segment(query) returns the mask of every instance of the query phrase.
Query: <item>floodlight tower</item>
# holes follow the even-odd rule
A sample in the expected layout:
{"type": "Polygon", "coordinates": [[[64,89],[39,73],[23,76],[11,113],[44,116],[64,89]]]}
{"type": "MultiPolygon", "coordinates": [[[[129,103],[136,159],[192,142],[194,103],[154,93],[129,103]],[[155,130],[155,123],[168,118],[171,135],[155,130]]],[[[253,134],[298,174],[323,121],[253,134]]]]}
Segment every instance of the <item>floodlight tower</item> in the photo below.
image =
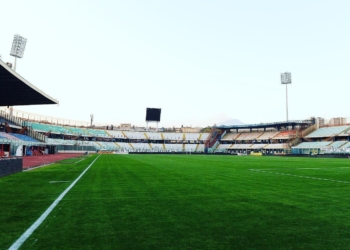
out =
{"type": "Polygon", "coordinates": [[[286,87],[286,116],[288,122],[288,90],[287,88],[288,84],[291,84],[291,73],[289,72],[283,72],[285,73],[281,73],[281,84],[284,84],[286,87]]]}
{"type": "Polygon", "coordinates": [[[15,37],[14,38],[11,50],[10,55],[15,57],[14,66],[14,71],[16,71],[16,62],[17,58],[22,58],[24,53],[25,47],[27,40],[27,39],[17,34],[13,36],[15,37]]]}
{"type": "MultiPolygon", "coordinates": [[[[24,53],[25,47],[27,40],[27,39],[17,34],[13,36],[15,37],[14,38],[11,50],[10,55],[15,57],[14,66],[14,71],[16,71],[16,64],[17,58],[22,58],[24,53]]],[[[10,111],[10,115],[14,114],[13,113],[13,107],[11,106],[9,107],[10,111]]]]}
{"type": "Polygon", "coordinates": [[[94,114],[90,114],[90,118],[91,124],[90,122],[90,127],[92,127],[94,118],[94,114]]]}

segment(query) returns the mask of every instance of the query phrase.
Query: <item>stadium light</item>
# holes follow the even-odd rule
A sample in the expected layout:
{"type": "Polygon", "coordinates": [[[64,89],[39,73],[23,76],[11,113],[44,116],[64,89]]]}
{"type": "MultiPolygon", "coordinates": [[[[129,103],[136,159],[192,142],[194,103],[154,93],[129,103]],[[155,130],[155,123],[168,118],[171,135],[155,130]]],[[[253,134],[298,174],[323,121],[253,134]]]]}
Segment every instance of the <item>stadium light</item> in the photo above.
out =
{"type": "Polygon", "coordinates": [[[287,85],[286,86],[286,115],[287,121],[289,120],[288,117],[288,90],[287,88],[288,84],[291,84],[291,73],[289,72],[284,72],[286,73],[281,73],[281,84],[287,85]]]}
{"type": "Polygon", "coordinates": [[[90,127],[92,127],[93,126],[94,114],[90,114],[90,122],[91,120],[90,127]]]}
{"type": "Polygon", "coordinates": [[[16,71],[16,62],[17,58],[22,58],[24,53],[25,48],[27,40],[27,39],[17,34],[13,36],[15,37],[14,38],[11,50],[10,55],[15,57],[14,67],[14,71],[16,71]]]}

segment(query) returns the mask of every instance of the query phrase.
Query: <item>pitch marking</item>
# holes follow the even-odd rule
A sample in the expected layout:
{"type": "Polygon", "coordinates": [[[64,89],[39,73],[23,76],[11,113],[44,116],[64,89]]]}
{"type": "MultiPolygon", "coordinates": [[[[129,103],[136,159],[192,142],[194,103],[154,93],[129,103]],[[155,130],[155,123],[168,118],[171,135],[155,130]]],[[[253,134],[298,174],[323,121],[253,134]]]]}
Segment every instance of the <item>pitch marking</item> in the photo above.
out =
{"type": "Polygon", "coordinates": [[[263,173],[273,174],[278,175],[283,175],[295,177],[302,178],[306,178],[315,180],[330,181],[334,182],[350,184],[350,182],[348,181],[337,180],[321,178],[316,177],[304,176],[283,173],[273,172],[266,171],[254,169],[250,169],[250,171],[258,172],[263,173]]]}
{"type": "Polygon", "coordinates": [[[29,237],[41,224],[52,211],[56,206],[73,187],[94,163],[100,156],[100,155],[83,171],[71,185],[59,196],[43,214],[36,220],[32,226],[25,231],[12,245],[9,249],[10,250],[16,250],[20,248],[21,246],[29,237]]]}

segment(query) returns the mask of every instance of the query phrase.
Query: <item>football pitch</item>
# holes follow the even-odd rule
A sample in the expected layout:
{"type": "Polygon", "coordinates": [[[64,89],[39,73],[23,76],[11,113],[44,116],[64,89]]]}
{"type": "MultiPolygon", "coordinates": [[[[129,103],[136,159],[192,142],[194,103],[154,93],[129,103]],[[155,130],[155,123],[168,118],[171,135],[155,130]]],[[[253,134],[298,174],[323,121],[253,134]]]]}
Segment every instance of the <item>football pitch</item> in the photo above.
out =
{"type": "Polygon", "coordinates": [[[282,249],[350,249],[350,159],[341,159],[202,155],[93,155],[89,157],[71,160],[32,170],[0,178],[0,249],[8,249],[24,235],[25,239],[15,246],[21,249],[282,249]],[[46,217],[41,217],[53,203],[54,205],[46,217]],[[35,224],[37,227],[31,232],[24,233],[35,224]],[[66,191],[65,196],[59,198],[66,191]]]}

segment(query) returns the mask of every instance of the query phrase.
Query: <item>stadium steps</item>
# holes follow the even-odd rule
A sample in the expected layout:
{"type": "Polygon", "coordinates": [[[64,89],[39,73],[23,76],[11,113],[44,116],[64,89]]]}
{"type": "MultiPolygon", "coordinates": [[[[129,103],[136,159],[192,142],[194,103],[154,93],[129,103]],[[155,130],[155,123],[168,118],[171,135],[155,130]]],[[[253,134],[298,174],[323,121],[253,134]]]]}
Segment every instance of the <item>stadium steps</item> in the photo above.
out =
{"type": "Polygon", "coordinates": [[[313,142],[313,140],[308,138],[306,138],[304,137],[303,139],[308,142],[313,142]]]}
{"type": "Polygon", "coordinates": [[[109,137],[113,138],[113,134],[112,136],[106,129],[105,132],[109,137]]]}
{"type": "Polygon", "coordinates": [[[198,140],[201,140],[203,134],[201,133],[199,136],[198,140]]]}
{"type": "Polygon", "coordinates": [[[132,143],[128,143],[132,149],[134,149],[134,145],[133,147],[132,143]]]}
{"type": "Polygon", "coordinates": [[[289,145],[290,147],[295,146],[301,143],[301,139],[298,137],[296,138],[289,143],[289,145]]]}
{"type": "MultiPolygon", "coordinates": [[[[148,139],[149,141],[149,138],[146,132],[144,132],[144,134],[147,140],[148,139]]],[[[152,147],[151,146],[151,148],[152,148],[152,147]]]]}
{"type": "Polygon", "coordinates": [[[122,131],[121,132],[124,136],[127,140],[128,138],[128,136],[124,133],[126,132],[122,131]]]}
{"type": "Polygon", "coordinates": [[[350,132],[350,128],[345,130],[341,133],[345,134],[349,134],[350,132]]]}
{"type": "Polygon", "coordinates": [[[86,129],[82,128],[80,128],[84,131],[85,135],[90,135],[88,131],[86,129]]]}
{"type": "Polygon", "coordinates": [[[118,146],[120,148],[122,147],[116,142],[113,143],[118,146]]]}
{"type": "Polygon", "coordinates": [[[312,125],[309,127],[305,129],[301,132],[301,138],[302,136],[305,140],[305,137],[309,135],[313,132],[317,130],[317,124],[313,124],[315,125],[312,125]]]}
{"type": "Polygon", "coordinates": [[[331,136],[323,140],[326,141],[332,141],[333,139],[336,135],[335,136],[331,136]]]}
{"type": "Polygon", "coordinates": [[[182,137],[183,140],[186,140],[186,134],[184,133],[182,137]]]}
{"type": "Polygon", "coordinates": [[[194,151],[195,152],[197,152],[198,149],[200,144],[198,142],[194,151]]]}
{"type": "Polygon", "coordinates": [[[183,144],[182,147],[182,151],[185,152],[185,145],[187,144],[183,144]]]}
{"type": "Polygon", "coordinates": [[[101,147],[99,148],[104,148],[101,143],[97,142],[99,141],[93,141],[101,147]]]}
{"type": "Polygon", "coordinates": [[[266,132],[261,133],[260,135],[258,135],[256,139],[260,139],[258,138],[260,137],[266,132]]]}
{"type": "Polygon", "coordinates": [[[153,150],[151,143],[148,143],[148,144],[151,150],[152,148],[153,150]]]}
{"type": "Polygon", "coordinates": [[[333,140],[334,137],[347,132],[348,131],[350,130],[348,128],[340,132],[329,137],[325,139],[325,141],[329,141],[333,140]]]}
{"type": "MultiPolygon", "coordinates": [[[[162,140],[164,140],[164,136],[162,132],[161,135],[162,140]]],[[[165,147],[164,148],[165,150],[165,147]]]]}
{"type": "MultiPolygon", "coordinates": [[[[166,149],[166,147],[164,143],[163,142],[162,146],[165,151],[166,149]]],[[[162,136],[163,138],[163,133],[162,136]]]]}
{"type": "MultiPolygon", "coordinates": [[[[344,146],[344,145],[348,143],[348,141],[342,141],[343,143],[336,146],[336,148],[340,148],[344,146]]],[[[336,142],[340,142],[341,141],[336,141],[327,146],[333,147],[333,144],[339,144],[336,142]]]]}
{"type": "Polygon", "coordinates": [[[236,140],[239,136],[241,136],[242,133],[238,133],[237,136],[232,140],[236,140]]]}

